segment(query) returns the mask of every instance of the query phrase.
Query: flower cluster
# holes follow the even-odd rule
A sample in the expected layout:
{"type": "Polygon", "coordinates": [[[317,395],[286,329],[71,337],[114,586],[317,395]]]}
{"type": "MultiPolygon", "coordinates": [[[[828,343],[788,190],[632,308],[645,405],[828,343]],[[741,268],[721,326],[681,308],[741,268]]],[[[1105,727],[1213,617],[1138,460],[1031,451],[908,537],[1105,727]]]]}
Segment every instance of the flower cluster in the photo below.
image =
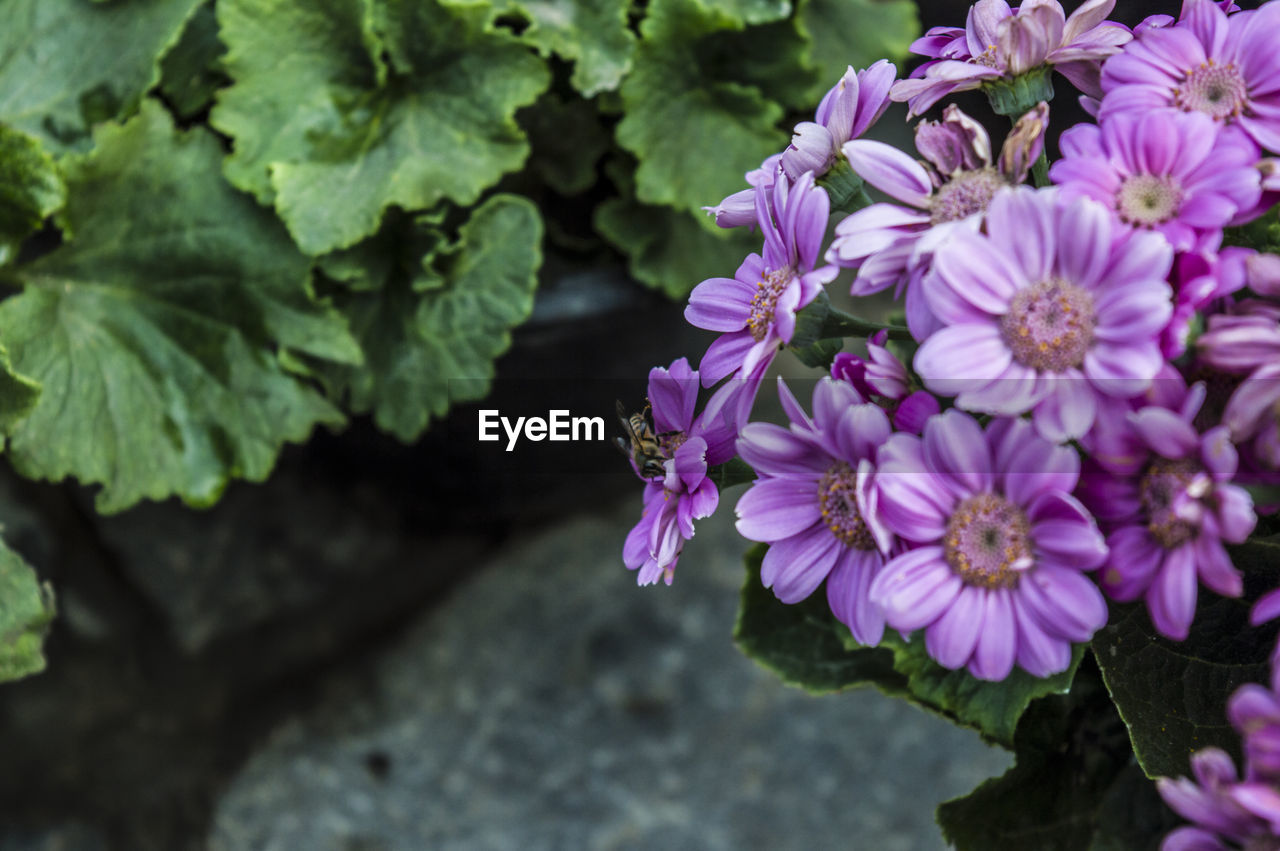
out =
{"type": "MultiPolygon", "coordinates": [[[[745,538],[768,545],[759,578],[784,604],[824,591],[831,613],[863,646],[881,643],[886,627],[922,644],[939,666],[998,682],[1018,667],[1038,678],[1068,669],[1073,645],[1088,641],[1108,620],[1108,601],[1143,601],[1156,631],[1175,642],[1190,635],[1201,591],[1240,597],[1244,586],[1229,549],[1251,536],[1259,514],[1245,486],[1280,484],[1280,259],[1237,235],[1274,212],[1280,181],[1280,55],[1269,42],[1280,27],[1280,1],[1246,12],[1225,1],[1186,0],[1179,17],[1154,16],[1133,29],[1108,20],[1115,0],[1088,0],[1069,16],[1055,0],[978,0],[963,28],[934,28],[912,46],[926,61],[901,81],[887,62],[844,74],[786,148],[746,175],[748,187],[709,209],[720,226],[757,228],[762,244],[734,273],[697,284],[684,315],[691,324],[720,334],[701,358],[701,385],[721,385],[698,419],[691,384],[674,415],[674,394],[650,386],[664,478],[646,483],[646,515],[626,544],[626,561],[647,582],[671,574],[680,545],[717,502],[707,471],[737,454],[756,477],[737,503],[737,528],[745,538]],[[980,89],[1013,124],[998,153],[983,125],[951,103],[914,128],[916,157],[869,137],[891,101],[905,101],[917,116],[957,91],[980,89]],[[749,421],[760,387],[778,352],[788,346],[830,364],[807,409],[779,382],[785,425],[749,421]],[[1056,161],[1048,162],[1052,70],[1074,86],[1097,121],[1061,131],[1056,161]],[[901,303],[900,318],[873,324],[832,305],[844,293],[856,300],[880,293],[901,303]],[[848,336],[866,336],[865,353],[835,352],[848,336]],[[708,431],[737,437],[731,447],[712,451],[708,431]],[[874,188],[890,199],[874,204],[860,186],[874,188]]],[[[1202,791],[1230,786],[1220,757],[1209,755],[1195,764],[1202,791]]],[[[1236,807],[1255,820],[1260,797],[1233,793],[1236,807]]],[[[659,385],[677,373],[675,366],[650,378],[659,385]]]]}

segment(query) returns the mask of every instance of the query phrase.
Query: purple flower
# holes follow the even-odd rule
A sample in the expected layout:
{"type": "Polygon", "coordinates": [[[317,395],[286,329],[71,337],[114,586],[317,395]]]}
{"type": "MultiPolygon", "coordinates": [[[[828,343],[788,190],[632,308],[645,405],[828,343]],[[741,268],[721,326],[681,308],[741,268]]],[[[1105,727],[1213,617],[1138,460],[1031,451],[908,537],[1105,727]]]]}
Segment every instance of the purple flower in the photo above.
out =
{"type": "Polygon", "coordinates": [[[859,270],[850,290],[856,296],[869,295],[895,286],[897,298],[905,291],[907,322],[914,336],[921,340],[941,326],[929,311],[920,291],[920,282],[928,270],[935,249],[957,228],[975,232],[992,198],[1000,189],[1021,183],[1043,147],[1043,138],[1048,120],[1048,107],[1043,103],[1020,119],[1005,143],[998,169],[993,167],[990,138],[983,127],[953,105],[947,106],[942,122],[922,121],[916,127],[916,147],[927,160],[923,165],[890,145],[868,140],[852,141],[843,148],[854,171],[871,185],[908,206],[880,202],[853,213],[838,224],[825,260],[836,265],[859,270]]]}
{"type": "Polygon", "coordinates": [[[1174,640],[1185,640],[1195,613],[1198,580],[1223,596],[1240,596],[1243,583],[1222,543],[1244,542],[1253,529],[1256,519],[1248,492],[1230,483],[1236,472],[1239,459],[1225,426],[1215,426],[1202,435],[1191,425],[1205,398],[1202,384],[1191,389],[1177,411],[1151,405],[1127,416],[1132,433],[1147,451],[1134,474],[1095,473],[1081,487],[1081,497],[1107,527],[1110,555],[1100,577],[1101,586],[1115,599],[1128,602],[1143,595],[1157,631],[1174,640]]]}
{"type": "MultiPolygon", "coordinates": [[[[1139,35],[1149,29],[1167,27],[1175,24],[1177,19],[1170,15],[1164,14],[1155,14],[1148,17],[1133,28],[1135,36],[1139,35]]],[[[1225,13],[1232,13],[1240,11],[1240,7],[1232,0],[1210,0],[1225,13]]],[[[1191,4],[1184,3],[1183,15],[1186,11],[1186,6],[1191,4]]]]}
{"type": "Polygon", "coordinates": [[[828,91],[820,103],[813,122],[802,122],[796,126],[792,141],[781,157],[781,167],[791,180],[796,180],[807,171],[812,171],[816,178],[824,175],[837,161],[844,143],[859,137],[880,118],[889,105],[889,90],[896,77],[896,68],[887,60],[880,60],[864,70],[856,72],[850,67],[835,87],[828,91]]]}
{"type": "Polygon", "coordinates": [[[828,221],[829,201],[825,191],[815,186],[812,173],[806,173],[794,185],[782,175],[770,189],[756,187],[756,216],[764,236],[764,255],[750,254],[732,278],[711,278],[700,283],[693,291],[684,315],[693,326],[723,333],[706,351],[699,368],[706,387],[735,372],[742,378],[760,379],[780,346],[791,341],[795,329],[796,313],[815,299],[823,286],[837,275],[836,267],[814,269],[828,221]]]}
{"type": "Polygon", "coordinates": [[[1178,254],[1175,260],[1172,282],[1174,286],[1174,309],[1172,317],[1161,336],[1161,349],[1168,360],[1179,358],[1185,351],[1192,323],[1199,312],[1244,287],[1248,260],[1255,253],[1250,249],[1234,247],[1221,248],[1215,245],[1220,241],[1221,233],[1213,233],[1208,240],[1202,238],[1193,250],[1178,254]]]}
{"type": "Polygon", "coordinates": [[[1009,416],[1032,410],[1039,433],[1056,442],[1082,437],[1093,424],[1100,397],[1133,397],[1147,388],[1163,362],[1158,338],[1171,316],[1171,291],[1166,281],[1172,262],[1172,251],[1161,235],[1124,228],[1101,204],[1084,198],[1061,204],[1055,191],[1018,188],[999,194],[987,211],[987,234],[958,233],[938,249],[924,287],[931,311],[946,327],[929,337],[916,353],[914,365],[928,389],[943,395],[955,395],[960,408],[1009,416]]]}
{"type": "Polygon", "coordinates": [[[872,584],[871,599],[883,607],[888,625],[905,632],[924,628],[926,650],[945,668],[965,667],[979,679],[1002,680],[1016,663],[1035,676],[1047,676],[1069,667],[1072,642],[1086,642],[1107,620],[1106,604],[1097,586],[1081,572],[1099,566],[1106,557],[1106,545],[1091,516],[1070,493],[1076,485],[1080,461],[1074,449],[1049,445],[1025,420],[998,418],[984,430],[968,415],[953,409],[928,421],[922,437],[898,433],[889,438],[877,455],[880,516],[886,526],[913,546],[890,561],[872,584]]]}
{"type": "Polygon", "coordinates": [[[1230,851],[1223,839],[1258,849],[1275,848],[1274,844],[1249,844],[1269,836],[1268,824],[1241,806],[1235,797],[1240,785],[1235,765],[1227,754],[1218,748],[1205,748],[1191,755],[1191,765],[1195,780],[1184,778],[1157,778],[1157,789],[1167,805],[1184,818],[1195,823],[1198,827],[1182,827],[1166,836],[1161,846],[1162,851],[1230,851]]]}
{"type": "Polygon", "coordinates": [[[1056,0],[1027,0],[1015,11],[1003,0],[980,0],[971,7],[964,30],[935,28],[911,45],[912,52],[932,58],[912,72],[910,79],[897,82],[891,91],[892,100],[909,102],[910,115],[919,115],[950,93],[978,88],[995,81],[1008,80],[1051,65],[1084,93],[1099,96],[1099,66],[1102,60],[1118,51],[1133,35],[1122,25],[1104,20],[1115,5],[1115,0],[1088,0],[1068,18],[1056,0]]]}
{"type": "Polygon", "coordinates": [[[1232,393],[1221,418],[1236,443],[1253,440],[1251,448],[1254,458],[1270,470],[1280,470],[1280,303],[1273,298],[1280,293],[1280,258],[1266,254],[1249,256],[1245,263],[1247,284],[1256,294],[1272,296],[1268,299],[1249,298],[1232,305],[1230,312],[1208,317],[1207,330],[1197,341],[1199,357],[1209,366],[1227,373],[1247,376],[1232,393]]]}
{"type": "Polygon", "coordinates": [[[873,484],[875,450],[893,431],[883,409],[864,402],[851,385],[826,378],[815,387],[811,420],[779,380],[779,389],[792,422],[789,430],[766,422],[745,425],[737,444],[740,455],[761,476],[737,503],[737,530],[746,538],[771,544],[762,563],[761,580],[785,603],[796,603],[810,596],[825,579],[830,608],[863,645],[878,645],[884,629],[884,614],[869,600],[868,591],[893,543],[891,534],[876,520],[873,484]]]}
{"type": "Polygon", "coordinates": [[[850,383],[864,399],[875,399],[887,410],[897,430],[920,434],[927,420],[941,411],[939,402],[933,395],[923,390],[912,391],[910,378],[904,365],[884,346],[888,331],[880,330],[867,341],[867,360],[848,353],[837,353],[831,368],[832,377],[850,383]]]}
{"type": "Polygon", "coordinates": [[[781,172],[781,154],[775,154],[767,157],[760,167],[746,173],[745,178],[748,184],[752,188],[741,190],[728,196],[714,207],[701,208],[714,216],[717,226],[724,228],[731,228],[746,225],[754,226],[757,222],[756,201],[757,189],[771,190],[781,172]]]}
{"type": "Polygon", "coordinates": [[[1207,0],[1186,0],[1179,23],[1170,27],[1145,29],[1122,53],[1106,61],[1101,81],[1105,93],[1099,113],[1101,123],[1118,114],[1139,114],[1164,107],[1204,113],[1220,123],[1237,125],[1262,147],[1280,152],[1280,65],[1275,48],[1275,34],[1280,25],[1280,4],[1268,3],[1258,10],[1237,12],[1229,16],[1219,6],[1207,0]]]}
{"type": "Polygon", "coordinates": [[[1199,236],[1232,224],[1238,213],[1252,209],[1261,196],[1257,148],[1248,137],[1231,127],[1220,133],[1212,120],[1203,114],[1158,110],[1112,115],[1099,126],[1079,125],[1063,133],[1060,145],[1064,157],[1054,163],[1049,176],[1062,187],[1063,195],[1091,197],[1109,206],[1125,224],[1161,232],[1179,252],[1193,249],[1199,236]]]}
{"type": "MultiPolygon", "coordinates": [[[[718,504],[718,490],[707,474],[709,465],[722,463],[732,457],[736,425],[722,416],[694,415],[699,386],[698,375],[683,357],[667,368],[655,367],[649,374],[648,398],[652,409],[652,420],[665,473],[663,479],[645,480],[644,507],[641,519],[628,535],[624,545],[624,562],[629,570],[638,570],[638,584],[645,585],[656,583],[660,577],[669,585],[684,542],[694,536],[693,520],[711,516],[718,504]]],[[[726,385],[717,395],[739,392],[738,386],[726,385]]],[[[716,410],[734,410],[734,405],[716,404],[716,410]]]]}

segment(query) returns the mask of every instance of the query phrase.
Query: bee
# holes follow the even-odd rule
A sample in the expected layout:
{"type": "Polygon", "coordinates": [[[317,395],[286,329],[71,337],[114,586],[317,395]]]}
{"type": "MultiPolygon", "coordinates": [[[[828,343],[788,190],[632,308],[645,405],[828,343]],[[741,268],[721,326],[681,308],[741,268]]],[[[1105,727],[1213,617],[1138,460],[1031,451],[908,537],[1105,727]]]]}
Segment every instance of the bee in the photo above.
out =
{"type": "Polygon", "coordinates": [[[651,416],[651,407],[647,402],[642,413],[627,414],[622,402],[616,401],[616,412],[628,438],[616,437],[615,444],[621,452],[633,461],[643,478],[648,479],[661,478],[665,476],[664,457],[659,439],[664,435],[656,435],[651,416]]]}

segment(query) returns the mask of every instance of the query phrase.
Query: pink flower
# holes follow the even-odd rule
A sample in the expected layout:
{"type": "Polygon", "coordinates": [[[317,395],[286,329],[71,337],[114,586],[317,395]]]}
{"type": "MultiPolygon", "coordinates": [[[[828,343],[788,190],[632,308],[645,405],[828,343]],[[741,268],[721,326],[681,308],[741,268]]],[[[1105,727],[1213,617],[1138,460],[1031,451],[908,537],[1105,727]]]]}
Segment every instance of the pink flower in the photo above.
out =
{"type": "Polygon", "coordinates": [[[1161,235],[1126,229],[1101,204],[1084,198],[1061,204],[1054,190],[1017,189],[1005,191],[993,200],[987,214],[987,234],[959,233],[938,250],[924,288],[931,311],[946,326],[924,341],[913,362],[929,390],[955,398],[959,408],[1004,416],[1032,411],[1038,432],[1055,442],[1082,437],[1093,425],[1100,399],[1132,397],[1146,390],[1163,363],[1158,337],[1171,316],[1171,291],[1166,281],[1172,262],[1172,251],[1161,235]]]}
{"type": "Polygon", "coordinates": [[[887,563],[871,585],[871,600],[883,607],[888,625],[904,632],[923,628],[927,653],[947,669],[965,667],[979,679],[1003,680],[1016,664],[1036,676],[1047,676],[1069,667],[1072,643],[1087,641],[1108,619],[1101,591],[1081,572],[1098,566],[1106,557],[1106,545],[1090,514],[1070,494],[1077,482],[1080,460],[1072,448],[1056,447],[1039,437],[1027,420],[997,418],[984,429],[971,417],[954,409],[930,419],[921,437],[901,433],[891,436],[877,454],[878,513],[885,526],[907,542],[908,550],[887,563]]]}
{"type": "Polygon", "coordinates": [[[1243,11],[1228,15],[1217,4],[1204,0],[1186,0],[1180,20],[1175,26],[1146,29],[1118,55],[1107,61],[1102,74],[1103,97],[1098,118],[1103,122],[1118,114],[1135,115],[1166,107],[1206,114],[1219,123],[1237,125],[1263,148],[1280,152],[1280,68],[1275,47],[1275,35],[1280,26],[1280,4],[1268,3],[1256,11],[1243,11]]]}
{"type": "Polygon", "coordinates": [[[907,325],[919,340],[941,327],[923,298],[920,283],[930,266],[934,251],[956,231],[977,232],[987,206],[999,190],[1021,183],[1042,149],[1049,108],[1043,103],[1021,118],[1005,142],[997,167],[993,166],[990,138],[983,127],[952,104],[946,109],[942,122],[922,121],[916,126],[916,146],[927,162],[921,163],[890,145],[862,139],[845,144],[844,151],[854,171],[867,182],[902,204],[878,203],[851,214],[838,224],[825,260],[830,263],[859,270],[850,290],[854,296],[870,295],[894,286],[898,297],[905,295],[907,325]]]}
{"type": "Polygon", "coordinates": [[[980,0],[971,7],[964,29],[934,29],[912,45],[912,52],[932,58],[912,72],[911,79],[897,82],[891,91],[892,100],[909,102],[910,115],[919,115],[950,93],[978,88],[995,81],[1008,80],[1048,66],[1056,69],[1085,94],[1100,96],[1099,65],[1133,37],[1125,26],[1104,20],[1114,7],[1116,0],[1088,0],[1068,18],[1057,0],[1026,0],[1014,11],[1005,0],[980,0]]]}
{"type": "Polygon", "coordinates": [[[1049,176],[1062,187],[1063,195],[1091,197],[1109,206],[1125,224],[1162,233],[1178,252],[1192,250],[1198,237],[1222,229],[1258,203],[1261,192],[1257,147],[1244,134],[1232,129],[1220,133],[1212,120],[1203,114],[1158,110],[1141,113],[1114,114],[1099,125],[1077,125],[1064,133],[1060,142],[1063,158],[1054,163],[1049,176]]]}

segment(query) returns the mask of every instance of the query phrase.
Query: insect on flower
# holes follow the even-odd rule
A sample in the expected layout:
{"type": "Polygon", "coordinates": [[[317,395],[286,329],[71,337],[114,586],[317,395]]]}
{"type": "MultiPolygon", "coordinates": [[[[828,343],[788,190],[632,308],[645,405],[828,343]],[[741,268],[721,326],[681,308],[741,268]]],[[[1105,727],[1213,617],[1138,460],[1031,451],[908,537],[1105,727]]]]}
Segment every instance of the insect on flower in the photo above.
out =
{"type": "Polygon", "coordinates": [[[616,411],[627,438],[615,437],[615,444],[623,454],[630,458],[643,479],[659,479],[665,477],[666,473],[664,464],[667,459],[663,452],[660,439],[674,433],[660,435],[656,434],[652,419],[651,406],[647,401],[642,412],[628,415],[622,401],[616,401],[616,411]]]}

